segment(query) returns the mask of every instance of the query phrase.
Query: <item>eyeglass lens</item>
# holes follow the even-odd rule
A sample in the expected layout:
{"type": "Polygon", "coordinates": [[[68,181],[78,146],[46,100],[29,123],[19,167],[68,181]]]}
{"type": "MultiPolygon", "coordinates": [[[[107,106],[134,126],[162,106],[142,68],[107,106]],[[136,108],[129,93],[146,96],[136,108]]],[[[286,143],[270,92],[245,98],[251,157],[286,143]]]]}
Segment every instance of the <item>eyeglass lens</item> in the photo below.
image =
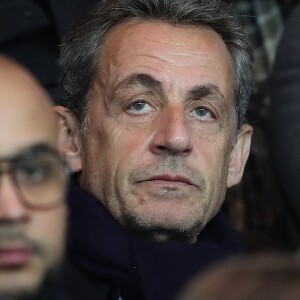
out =
{"type": "Polygon", "coordinates": [[[51,153],[39,153],[33,157],[19,161],[15,168],[15,179],[19,189],[24,199],[30,206],[45,207],[53,205],[58,202],[62,201],[65,192],[65,188],[67,181],[67,177],[65,167],[61,161],[56,156],[51,153]]]}

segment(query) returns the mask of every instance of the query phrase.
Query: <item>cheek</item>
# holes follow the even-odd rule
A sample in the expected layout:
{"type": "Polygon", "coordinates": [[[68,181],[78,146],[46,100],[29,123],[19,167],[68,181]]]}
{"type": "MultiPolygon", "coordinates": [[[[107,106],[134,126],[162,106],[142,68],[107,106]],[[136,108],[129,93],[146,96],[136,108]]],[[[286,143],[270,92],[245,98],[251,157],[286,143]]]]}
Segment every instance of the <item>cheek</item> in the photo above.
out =
{"type": "Polygon", "coordinates": [[[230,149],[229,144],[227,140],[225,142],[224,136],[216,136],[208,138],[199,138],[194,142],[195,148],[195,154],[196,160],[201,164],[200,168],[203,175],[204,176],[210,177],[212,181],[217,183],[222,181],[227,180],[226,173],[227,175],[228,166],[230,155],[230,149]]]}
{"type": "Polygon", "coordinates": [[[118,161],[125,161],[125,164],[128,160],[137,158],[138,153],[142,151],[147,145],[147,139],[148,134],[145,130],[141,130],[134,128],[129,128],[124,125],[116,124],[113,121],[112,124],[107,124],[103,129],[103,133],[98,135],[98,143],[97,147],[103,149],[102,151],[106,156],[108,158],[112,158],[118,161]],[[104,142],[104,143],[100,141],[101,138],[104,142]]]}
{"type": "Polygon", "coordinates": [[[142,133],[125,127],[112,120],[104,120],[99,126],[95,126],[90,129],[84,141],[84,165],[82,175],[83,182],[85,185],[87,180],[90,188],[95,192],[95,181],[97,181],[97,187],[100,180],[100,185],[107,185],[108,180],[113,186],[115,181],[122,181],[126,175],[137,162],[142,160],[141,149],[146,145],[146,136],[142,133]],[[92,172],[95,176],[89,176],[92,172]]]}
{"type": "Polygon", "coordinates": [[[52,265],[61,260],[64,252],[65,247],[66,227],[67,214],[67,210],[65,206],[61,206],[48,211],[42,212],[37,216],[35,218],[32,223],[32,229],[31,238],[37,242],[43,248],[47,258],[49,264],[52,265]]]}
{"type": "Polygon", "coordinates": [[[220,137],[212,136],[208,137],[198,136],[194,139],[194,145],[195,153],[196,157],[197,157],[202,160],[205,165],[208,166],[219,165],[221,160],[223,156],[224,146],[222,141],[220,137]]]}
{"type": "Polygon", "coordinates": [[[111,152],[112,154],[111,158],[113,159],[114,163],[113,162],[116,173],[116,176],[124,177],[124,174],[128,174],[133,169],[141,164],[143,164],[150,159],[145,150],[147,143],[146,136],[142,134],[135,134],[132,132],[124,132],[115,141],[114,147],[111,152]]]}
{"type": "Polygon", "coordinates": [[[88,178],[91,172],[101,172],[105,171],[105,166],[106,162],[112,161],[112,154],[116,146],[113,141],[113,132],[111,129],[104,126],[103,122],[97,121],[93,123],[91,119],[86,135],[83,138],[82,146],[83,162],[83,168],[82,172],[84,177],[86,172],[88,178]]]}

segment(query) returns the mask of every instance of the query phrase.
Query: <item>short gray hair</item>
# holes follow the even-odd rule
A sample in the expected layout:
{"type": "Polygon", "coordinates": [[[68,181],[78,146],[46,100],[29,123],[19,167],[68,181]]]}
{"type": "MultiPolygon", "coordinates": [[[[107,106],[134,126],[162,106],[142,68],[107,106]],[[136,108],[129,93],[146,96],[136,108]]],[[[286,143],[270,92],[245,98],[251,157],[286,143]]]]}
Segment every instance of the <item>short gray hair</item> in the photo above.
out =
{"type": "Polygon", "coordinates": [[[61,85],[63,89],[63,95],[61,104],[74,113],[80,123],[83,124],[86,117],[91,90],[101,59],[101,52],[106,34],[113,28],[119,24],[136,20],[159,21],[175,25],[208,26],[218,33],[222,38],[227,47],[230,54],[234,70],[234,82],[237,124],[238,129],[246,120],[246,113],[253,85],[253,74],[252,49],[246,34],[237,18],[231,10],[231,6],[220,0],[103,0],[72,26],[63,40],[59,64],[62,70],[61,79],[61,85]]]}

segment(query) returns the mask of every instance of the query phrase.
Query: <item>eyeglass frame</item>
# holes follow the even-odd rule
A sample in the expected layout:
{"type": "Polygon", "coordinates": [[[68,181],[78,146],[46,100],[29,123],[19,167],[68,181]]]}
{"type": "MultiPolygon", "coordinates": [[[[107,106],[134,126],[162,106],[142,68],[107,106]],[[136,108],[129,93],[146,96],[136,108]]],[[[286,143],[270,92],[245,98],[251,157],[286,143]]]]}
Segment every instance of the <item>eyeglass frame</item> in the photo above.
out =
{"type": "Polygon", "coordinates": [[[31,156],[41,153],[47,153],[52,155],[63,167],[64,173],[66,177],[65,185],[62,185],[65,191],[61,194],[66,194],[70,181],[70,175],[72,172],[69,166],[64,158],[59,154],[57,150],[45,143],[39,143],[28,147],[23,150],[19,153],[15,155],[10,157],[0,158],[0,189],[1,187],[1,178],[4,173],[9,175],[20,198],[20,201],[24,206],[33,210],[48,210],[53,208],[65,202],[65,199],[62,197],[58,199],[47,205],[32,205],[29,200],[26,199],[18,181],[16,174],[16,170],[15,166],[17,165],[19,161],[23,161],[27,159],[31,156]],[[7,168],[1,166],[4,164],[8,164],[7,168]]]}

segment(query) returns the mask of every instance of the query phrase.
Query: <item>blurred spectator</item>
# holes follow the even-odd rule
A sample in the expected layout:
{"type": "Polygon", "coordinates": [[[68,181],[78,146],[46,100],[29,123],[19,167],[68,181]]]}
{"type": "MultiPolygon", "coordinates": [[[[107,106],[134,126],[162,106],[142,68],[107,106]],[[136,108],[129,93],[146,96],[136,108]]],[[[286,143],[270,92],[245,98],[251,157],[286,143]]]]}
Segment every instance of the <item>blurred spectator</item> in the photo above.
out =
{"type": "Polygon", "coordinates": [[[254,47],[255,79],[256,79],[256,93],[261,93],[264,91],[266,82],[265,82],[268,77],[270,69],[274,59],[276,50],[283,28],[283,19],[281,9],[277,1],[275,0],[251,0],[253,1],[245,0],[233,0],[233,4],[235,9],[242,20],[245,24],[247,30],[254,47]]]}
{"type": "Polygon", "coordinates": [[[68,176],[65,163],[59,155],[56,149],[58,142],[58,130],[57,121],[51,107],[49,98],[32,77],[22,68],[6,58],[0,56],[0,199],[0,299],[18,300],[22,299],[65,300],[54,284],[55,279],[63,257],[66,231],[67,208],[64,200],[67,188],[68,176]]]}
{"type": "Polygon", "coordinates": [[[300,6],[298,6],[292,14],[286,25],[286,28],[279,47],[271,78],[270,87],[270,94],[271,98],[270,107],[268,115],[268,135],[273,168],[277,190],[274,194],[273,204],[275,208],[277,227],[281,232],[281,236],[282,240],[289,248],[294,249],[300,246],[300,206],[299,202],[300,184],[300,120],[300,34],[300,6]]]}
{"type": "Polygon", "coordinates": [[[55,101],[58,102],[59,96],[58,84],[59,70],[56,63],[59,53],[59,47],[60,41],[67,27],[85,11],[90,6],[100,0],[0,0],[0,51],[12,57],[21,63],[28,69],[39,79],[55,101]]]}
{"type": "Polygon", "coordinates": [[[268,108],[270,103],[269,86],[269,79],[277,49],[284,27],[285,21],[294,6],[296,1],[272,0],[261,1],[257,0],[232,0],[232,3],[237,13],[245,24],[254,48],[254,57],[256,80],[256,87],[250,103],[249,112],[248,116],[251,124],[254,128],[253,141],[251,149],[251,154],[249,158],[242,185],[232,190],[226,202],[231,218],[235,223],[237,228],[244,232],[250,247],[252,251],[257,251],[281,247],[283,246],[271,235],[273,231],[278,236],[278,230],[274,231],[274,214],[276,216],[273,205],[274,199],[278,194],[273,190],[277,189],[272,180],[272,173],[270,169],[269,149],[266,140],[266,120],[268,116],[268,108]]]}
{"type": "Polygon", "coordinates": [[[216,265],[197,277],[187,286],[178,300],[271,300],[296,300],[300,299],[300,260],[295,257],[284,256],[277,254],[265,255],[244,257],[233,259],[221,264],[216,265]]]}

